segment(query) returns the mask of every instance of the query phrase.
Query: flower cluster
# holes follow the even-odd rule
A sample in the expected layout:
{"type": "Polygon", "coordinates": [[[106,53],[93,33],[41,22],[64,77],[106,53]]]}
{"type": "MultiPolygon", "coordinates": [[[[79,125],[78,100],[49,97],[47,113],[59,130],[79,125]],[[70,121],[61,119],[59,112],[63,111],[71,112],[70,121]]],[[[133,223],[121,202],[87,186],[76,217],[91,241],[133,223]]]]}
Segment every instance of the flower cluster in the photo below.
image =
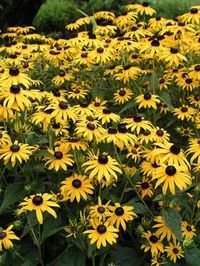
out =
{"type": "MultiPolygon", "coordinates": [[[[146,253],[143,259],[143,265],[161,266],[166,263],[189,260],[190,255],[184,255],[198,248],[198,243],[195,239],[200,229],[200,182],[199,178],[200,166],[200,108],[200,66],[199,62],[200,50],[200,6],[194,6],[186,13],[173,20],[155,15],[156,11],[145,2],[141,4],[129,4],[125,6],[125,12],[118,16],[109,11],[100,11],[91,16],[80,18],[66,26],[67,37],[57,39],[38,34],[33,27],[10,27],[0,35],[3,43],[0,48],[0,139],[1,197],[3,218],[9,212],[8,229],[0,229],[0,250],[13,248],[12,240],[20,240],[11,229],[15,227],[24,242],[30,244],[31,235],[40,255],[34,260],[35,265],[49,263],[44,257],[45,247],[51,245],[50,238],[60,243],[60,254],[66,249],[76,247],[85,252],[88,259],[92,258],[93,264],[100,260],[102,265],[105,258],[111,262],[113,247],[135,249],[137,254],[146,253]],[[11,226],[10,215],[14,220],[11,226]],[[63,228],[66,233],[63,239],[63,228]]],[[[24,249],[19,245],[17,255],[24,249]]]]}

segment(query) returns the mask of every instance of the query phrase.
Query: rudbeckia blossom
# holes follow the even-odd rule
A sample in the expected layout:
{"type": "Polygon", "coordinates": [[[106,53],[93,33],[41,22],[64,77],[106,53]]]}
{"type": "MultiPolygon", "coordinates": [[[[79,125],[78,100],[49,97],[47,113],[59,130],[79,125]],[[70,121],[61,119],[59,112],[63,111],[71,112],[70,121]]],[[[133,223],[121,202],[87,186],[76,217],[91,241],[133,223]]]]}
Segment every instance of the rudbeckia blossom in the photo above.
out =
{"type": "Polygon", "coordinates": [[[126,223],[129,221],[133,220],[136,215],[134,212],[134,210],[133,206],[122,206],[118,203],[115,203],[115,206],[111,206],[111,205],[108,207],[110,211],[109,217],[107,221],[109,224],[114,225],[115,225],[117,229],[120,229],[120,224],[125,232],[126,229],[126,223]]]}
{"type": "Polygon", "coordinates": [[[89,214],[92,219],[96,218],[100,221],[105,222],[106,220],[109,216],[110,212],[108,208],[109,206],[109,202],[110,204],[109,200],[106,204],[102,204],[102,201],[100,197],[98,197],[98,204],[90,207],[89,214]]]}
{"type": "Polygon", "coordinates": [[[180,258],[184,257],[184,252],[180,244],[181,243],[176,242],[178,243],[175,242],[173,243],[169,243],[169,246],[166,246],[165,249],[168,258],[175,263],[176,263],[177,259],[182,259],[180,258]]]}
{"type": "Polygon", "coordinates": [[[146,252],[149,250],[150,250],[152,255],[157,255],[159,252],[164,253],[164,249],[161,239],[160,239],[158,234],[157,233],[153,233],[149,231],[147,231],[147,232],[143,234],[143,238],[144,238],[149,242],[146,244],[142,244],[141,248],[145,250],[143,251],[146,252]]]}
{"type": "Polygon", "coordinates": [[[75,173],[72,176],[68,177],[63,181],[60,183],[62,184],[61,189],[61,191],[72,203],[76,198],[77,202],[80,202],[81,197],[82,198],[85,200],[87,200],[88,196],[88,194],[93,194],[93,190],[94,188],[90,181],[86,176],[79,175],[75,173]]]}
{"type": "Polygon", "coordinates": [[[35,148],[32,146],[27,145],[29,144],[18,143],[18,141],[14,141],[14,143],[10,142],[9,144],[3,145],[2,146],[0,150],[0,159],[2,159],[4,160],[4,164],[7,165],[10,161],[12,166],[13,168],[17,162],[18,161],[21,165],[23,161],[27,161],[35,148]]]}
{"type": "Polygon", "coordinates": [[[147,197],[152,197],[153,195],[153,186],[149,179],[150,178],[143,177],[142,180],[136,183],[136,187],[138,190],[142,198],[147,197]]]}
{"type": "Polygon", "coordinates": [[[157,223],[154,226],[153,224],[153,228],[156,228],[157,231],[156,232],[160,237],[161,241],[165,238],[167,238],[167,241],[170,241],[172,239],[174,242],[176,239],[175,235],[172,232],[168,227],[164,221],[162,217],[163,216],[158,216],[153,220],[157,223]]]}
{"type": "Polygon", "coordinates": [[[119,166],[119,163],[109,155],[105,154],[99,154],[99,153],[96,155],[92,155],[87,162],[83,163],[82,167],[86,167],[85,172],[90,172],[89,176],[91,179],[96,178],[100,183],[102,179],[104,176],[108,182],[113,176],[117,181],[118,178],[117,173],[122,175],[122,171],[119,166]]]}
{"type": "Polygon", "coordinates": [[[196,230],[193,224],[190,223],[186,221],[182,221],[182,236],[187,239],[188,238],[192,239],[192,238],[196,236],[196,230]]]}
{"type": "Polygon", "coordinates": [[[51,150],[51,149],[48,150],[50,154],[51,154],[53,158],[48,158],[48,156],[45,156],[44,159],[46,161],[45,165],[48,165],[48,169],[50,170],[55,169],[55,171],[58,171],[60,169],[67,170],[67,166],[72,166],[74,161],[73,162],[72,156],[69,152],[70,149],[65,146],[65,144],[61,144],[60,146],[55,148],[55,150],[51,150]]]}
{"type": "Polygon", "coordinates": [[[84,231],[84,234],[88,234],[88,238],[90,239],[90,243],[91,245],[95,243],[96,242],[97,249],[100,249],[102,246],[106,248],[107,242],[111,245],[117,242],[118,234],[119,230],[110,225],[109,226],[107,222],[104,223],[99,221],[95,219],[93,219],[92,221],[91,219],[91,224],[93,228],[93,229],[88,230],[84,231]]]}
{"type": "Polygon", "coordinates": [[[20,240],[11,229],[13,228],[13,225],[11,225],[6,229],[4,229],[0,228],[0,250],[2,253],[3,249],[3,248],[8,249],[12,248],[13,246],[12,240],[20,240]]]}
{"type": "Polygon", "coordinates": [[[154,95],[148,92],[145,92],[144,94],[137,96],[135,100],[136,100],[136,101],[139,105],[138,107],[139,109],[144,108],[152,108],[157,109],[157,107],[156,103],[160,103],[160,100],[159,100],[157,95],[154,95]]]}
{"type": "Polygon", "coordinates": [[[19,215],[24,212],[31,211],[35,211],[37,219],[40,224],[43,224],[43,215],[42,213],[46,211],[47,212],[53,216],[55,218],[57,218],[57,215],[55,211],[54,211],[52,207],[59,207],[59,205],[55,202],[52,199],[52,195],[47,193],[41,194],[42,193],[38,193],[35,195],[31,195],[30,197],[26,197],[23,202],[22,201],[19,205],[20,209],[18,211],[18,215],[19,215]]]}
{"type": "Polygon", "coordinates": [[[185,190],[187,187],[187,186],[191,185],[192,181],[190,174],[188,172],[187,168],[183,166],[176,166],[176,167],[172,165],[163,165],[165,164],[161,165],[157,171],[157,175],[153,178],[152,177],[153,180],[156,179],[156,183],[155,188],[156,188],[161,185],[162,185],[162,191],[164,195],[166,195],[168,190],[168,188],[172,195],[175,195],[176,193],[176,188],[177,188],[181,191],[185,190]]]}

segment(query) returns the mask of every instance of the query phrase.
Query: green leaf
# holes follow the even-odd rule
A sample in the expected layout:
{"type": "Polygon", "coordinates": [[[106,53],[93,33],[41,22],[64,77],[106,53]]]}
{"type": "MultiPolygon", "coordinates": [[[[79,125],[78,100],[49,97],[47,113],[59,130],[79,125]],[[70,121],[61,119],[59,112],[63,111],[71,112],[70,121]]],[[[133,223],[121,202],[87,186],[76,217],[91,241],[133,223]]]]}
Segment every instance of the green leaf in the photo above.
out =
{"type": "Polygon", "coordinates": [[[170,97],[168,92],[164,91],[162,91],[160,95],[159,96],[159,97],[168,107],[171,112],[173,109],[173,107],[171,103],[170,97]]]}
{"type": "Polygon", "coordinates": [[[157,91],[159,86],[158,80],[157,73],[153,72],[151,76],[150,83],[150,88],[152,92],[155,91],[157,91]]]}
{"type": "Polygon", "coordinates": [[[131,108],[133,108],[136,104],[136,102],[130,101],[127,103],[126,104],[120,111],[119,114],[120,114],[126,111],[131,108]]]}
{"type": "Polygon", "coordinates": [[[22,198],[25,194],[25,193],[23,189],[23,184],[21,183],[15,183],[13,184],[9,184],[6,189],[4,199],[0,209],[0,213],[2,212],[12,204],[16,202],[22,198]]]}
{"type": "Polygon", "coordinates": [[[115,246],[111,251],[111,256],[114,263],[115,264],[118,266],[140,266],[144,265],[140,258],[140,256],[131,248],[127,247],[115,246]]]}
{"type": "Polygon", "coordinates": [[[50,158],[54,158],[55,159],[54,155],[52,154],[47,150],[40,150],[36,152],[35,155],[38,156],[44,156],[50,158]]]}
{"type": "Polygon", "coordinates": [[[61,226],[61,219],[59,215],[56,220],[54,217],[48,216],[47,219],[44,220],[42,235],[40,240],[41,244],[45,239],[54,234],[63,229],[63,226],[61,226]]]}
{"type": "Polygon", "coordinates": [[[49,266],[81,266],[86,265],[86,255],[79,250],[79,249],[74,248],[70,248],[63,252],[63,253],[53,264],[49,264],[49,266]]]}
{"type": "Polygon", "coordinates": [[[200,264],[200,250],[196,248],[192,248],[194,249],[190,249],[185,252],[185,258],[188,266],[199,266],[200,264]]]}
{"type": "Polygon", "coordinates": [[[148,212],[147,208],[141,203],[138,202],[133,204],[134,208],[134,212],[137,214],[147,214],[148,212]]]}
{"type": "Polygon", "coordinates": [[[169,228],[174,234],[176,236],[177,240],[181,242],[182,240],[181,223],[181,218],[179,214],[174,208],[168,207],[164,209],[163,208],[162,215],[164,220],[166,224],[169,228]]]}

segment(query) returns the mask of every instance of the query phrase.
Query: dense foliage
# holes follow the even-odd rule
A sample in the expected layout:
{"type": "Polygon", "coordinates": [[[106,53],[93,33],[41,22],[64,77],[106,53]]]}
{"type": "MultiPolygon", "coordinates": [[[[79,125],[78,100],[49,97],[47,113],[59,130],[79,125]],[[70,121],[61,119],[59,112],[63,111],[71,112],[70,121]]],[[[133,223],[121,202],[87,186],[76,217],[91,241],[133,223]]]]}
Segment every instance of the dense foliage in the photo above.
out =
{"type": "Polygon", "coordinates": [[[86,265],[115,266],[163,266],[200,266],[200,139],[199,135],[200,123],[200,97],[199,93],[200,81],[200,6],[194,6],[175,20],[161,17],[156,12],[148,3],[126,5],[126,12],[117,15],[110,11],[99,11],[90,16],[86,15],[66,26],[68,38],[54,38],[36,33],[34,26],[10,27],[0,35],[4,44],[0,48],[0,200],[0,265],[18,265],[81,266],[86,265]]]}

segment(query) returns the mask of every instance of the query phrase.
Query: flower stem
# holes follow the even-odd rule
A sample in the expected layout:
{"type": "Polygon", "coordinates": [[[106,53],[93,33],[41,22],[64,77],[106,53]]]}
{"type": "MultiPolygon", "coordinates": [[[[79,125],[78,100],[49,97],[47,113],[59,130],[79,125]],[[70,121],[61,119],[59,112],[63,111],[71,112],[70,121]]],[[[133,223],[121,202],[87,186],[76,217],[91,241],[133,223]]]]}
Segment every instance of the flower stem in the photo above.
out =
{"type": "MultiPolygon", "coordinates": [[[[35,233],[30,220],[28,216],[27,219],[27,221],[31,231],[34,242],[38,249],[39,253],[39,258],[41,266],[45,266],[44,265],[42,257],[41,247],[40,242],[38,238],[35,233]]],[[[40,224],[39,226],[39,235],[40,233],[40,224]]]]}

